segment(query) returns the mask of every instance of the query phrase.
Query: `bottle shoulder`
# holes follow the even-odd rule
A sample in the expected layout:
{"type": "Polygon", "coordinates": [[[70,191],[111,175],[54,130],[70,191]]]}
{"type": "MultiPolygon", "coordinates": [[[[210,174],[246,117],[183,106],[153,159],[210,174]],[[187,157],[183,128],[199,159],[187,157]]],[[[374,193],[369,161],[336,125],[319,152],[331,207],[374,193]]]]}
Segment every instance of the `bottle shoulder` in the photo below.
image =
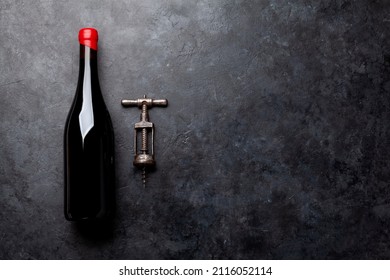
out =
{"type": "Polygon", "coordinates": [[[93,120],[94,126],[102,125],[106,125],[107,122],[112,126],[110,114],[107,107],[101,94],[98,95],[93,93],[92,100],[84,100],[81,92],[76,92],[76,95],[74,99],[70,110],[68,114],[66,123],[68,125],[72,124],[73,125],[79,126],[83,118],[93,120]],[[84,104],[87,102],[89,104],[84,104]]]}
{"type": "Polygon", "coordinates": [[[107,110],[107,109],[103,96],[102,92],[99,87],[92,87],[90,92],[86,94],[83,90],[83,86],[78,86],[75,93],[72,104],[71,109],[76,110],[81,110],[82,106],[87,104],[92,105],[94,111],[97,110],[107,110]]]}

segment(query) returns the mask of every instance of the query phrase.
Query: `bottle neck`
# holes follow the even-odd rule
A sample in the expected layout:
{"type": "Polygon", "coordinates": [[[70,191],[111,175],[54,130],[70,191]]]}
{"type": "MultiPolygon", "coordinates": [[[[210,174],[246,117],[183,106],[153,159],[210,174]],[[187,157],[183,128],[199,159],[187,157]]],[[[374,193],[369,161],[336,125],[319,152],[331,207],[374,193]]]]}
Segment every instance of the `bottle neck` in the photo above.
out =
{"type": "Polygon", "coordinates": [[[97,60],[97,51],[87,46],[80,44],[80,57],[79,78],[79,82],[83,82],[85,78],[89,79],[89,77],[84,77],[86,74],[90,76],[90,79],[94,81],[98,81],[97,60]],[[86,68],[89,68],[88,71],[86,71],[86,68]]]}

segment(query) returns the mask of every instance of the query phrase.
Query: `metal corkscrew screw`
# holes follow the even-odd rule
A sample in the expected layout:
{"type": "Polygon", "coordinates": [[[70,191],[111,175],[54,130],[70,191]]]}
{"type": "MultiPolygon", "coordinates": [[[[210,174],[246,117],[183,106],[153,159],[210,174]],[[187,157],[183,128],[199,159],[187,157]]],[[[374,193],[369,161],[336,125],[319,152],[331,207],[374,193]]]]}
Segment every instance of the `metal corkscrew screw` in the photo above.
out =
{"type": "Polygon", "coordinates": [[[142,169],[142,179],[144,187],[146,186],[146,170],[151,168],[155,166],[154,151],[154,125],[149,119],[148,109],[157,106],[162,107],[166,107],[168,103],[167,99],[154,99],[146,98],[146,94],[142,99],[135,99],[131,100],[123,99],[121,103],[123,107],[137,107],[141,109],[140,122],[134,124],[134,151],[135,155],[133,165],[141,169],[142,169]],[[141,134],[140,138],[141,144],[141,148],[138,142],[139,142],[138,137],[139,132],[141,134]],[[149,141],[149,133],[151,136],[151,141],[149,141]]]}

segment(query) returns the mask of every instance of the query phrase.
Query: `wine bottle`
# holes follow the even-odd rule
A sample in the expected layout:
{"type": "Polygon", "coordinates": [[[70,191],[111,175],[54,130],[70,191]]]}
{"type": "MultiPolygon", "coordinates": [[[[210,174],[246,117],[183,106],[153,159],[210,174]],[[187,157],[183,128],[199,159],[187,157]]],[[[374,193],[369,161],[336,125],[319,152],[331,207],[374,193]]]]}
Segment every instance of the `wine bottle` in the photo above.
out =
{"type": "Polygon", "coordinates": [[[114,204],[114,134],[111,119],[103,98],[99,84],[97,62],[97,49],[98,33],[96,29],[90,28],[84,28],[79,31],[80,53],[80,63],[78,83],[74,99],[66,121],[64,137],[64,168],[65,172],[64,203],[65,219],[72,221],[87,221],[106,220],[113,216],[114,204]]]}

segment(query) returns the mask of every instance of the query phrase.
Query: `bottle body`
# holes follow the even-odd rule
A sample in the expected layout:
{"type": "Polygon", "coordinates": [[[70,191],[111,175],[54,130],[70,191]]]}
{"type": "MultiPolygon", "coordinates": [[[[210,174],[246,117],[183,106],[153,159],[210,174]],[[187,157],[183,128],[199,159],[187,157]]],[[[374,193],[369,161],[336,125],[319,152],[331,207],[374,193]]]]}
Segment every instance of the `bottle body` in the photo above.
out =
{"type": "Polygon", "coordinates": [[[115,171],[114,166],[114,134],[111,119],[103,98],[100,88],[97,71],[97,51],[87,46],[80,44],[80,68],[78,84],[74,100],[65,125],[64,142],[64,168],[65,172],[64,209],[66,219],[72,221],[95,220],[107,219],[113,216],[114,206],[115,171]]]}

